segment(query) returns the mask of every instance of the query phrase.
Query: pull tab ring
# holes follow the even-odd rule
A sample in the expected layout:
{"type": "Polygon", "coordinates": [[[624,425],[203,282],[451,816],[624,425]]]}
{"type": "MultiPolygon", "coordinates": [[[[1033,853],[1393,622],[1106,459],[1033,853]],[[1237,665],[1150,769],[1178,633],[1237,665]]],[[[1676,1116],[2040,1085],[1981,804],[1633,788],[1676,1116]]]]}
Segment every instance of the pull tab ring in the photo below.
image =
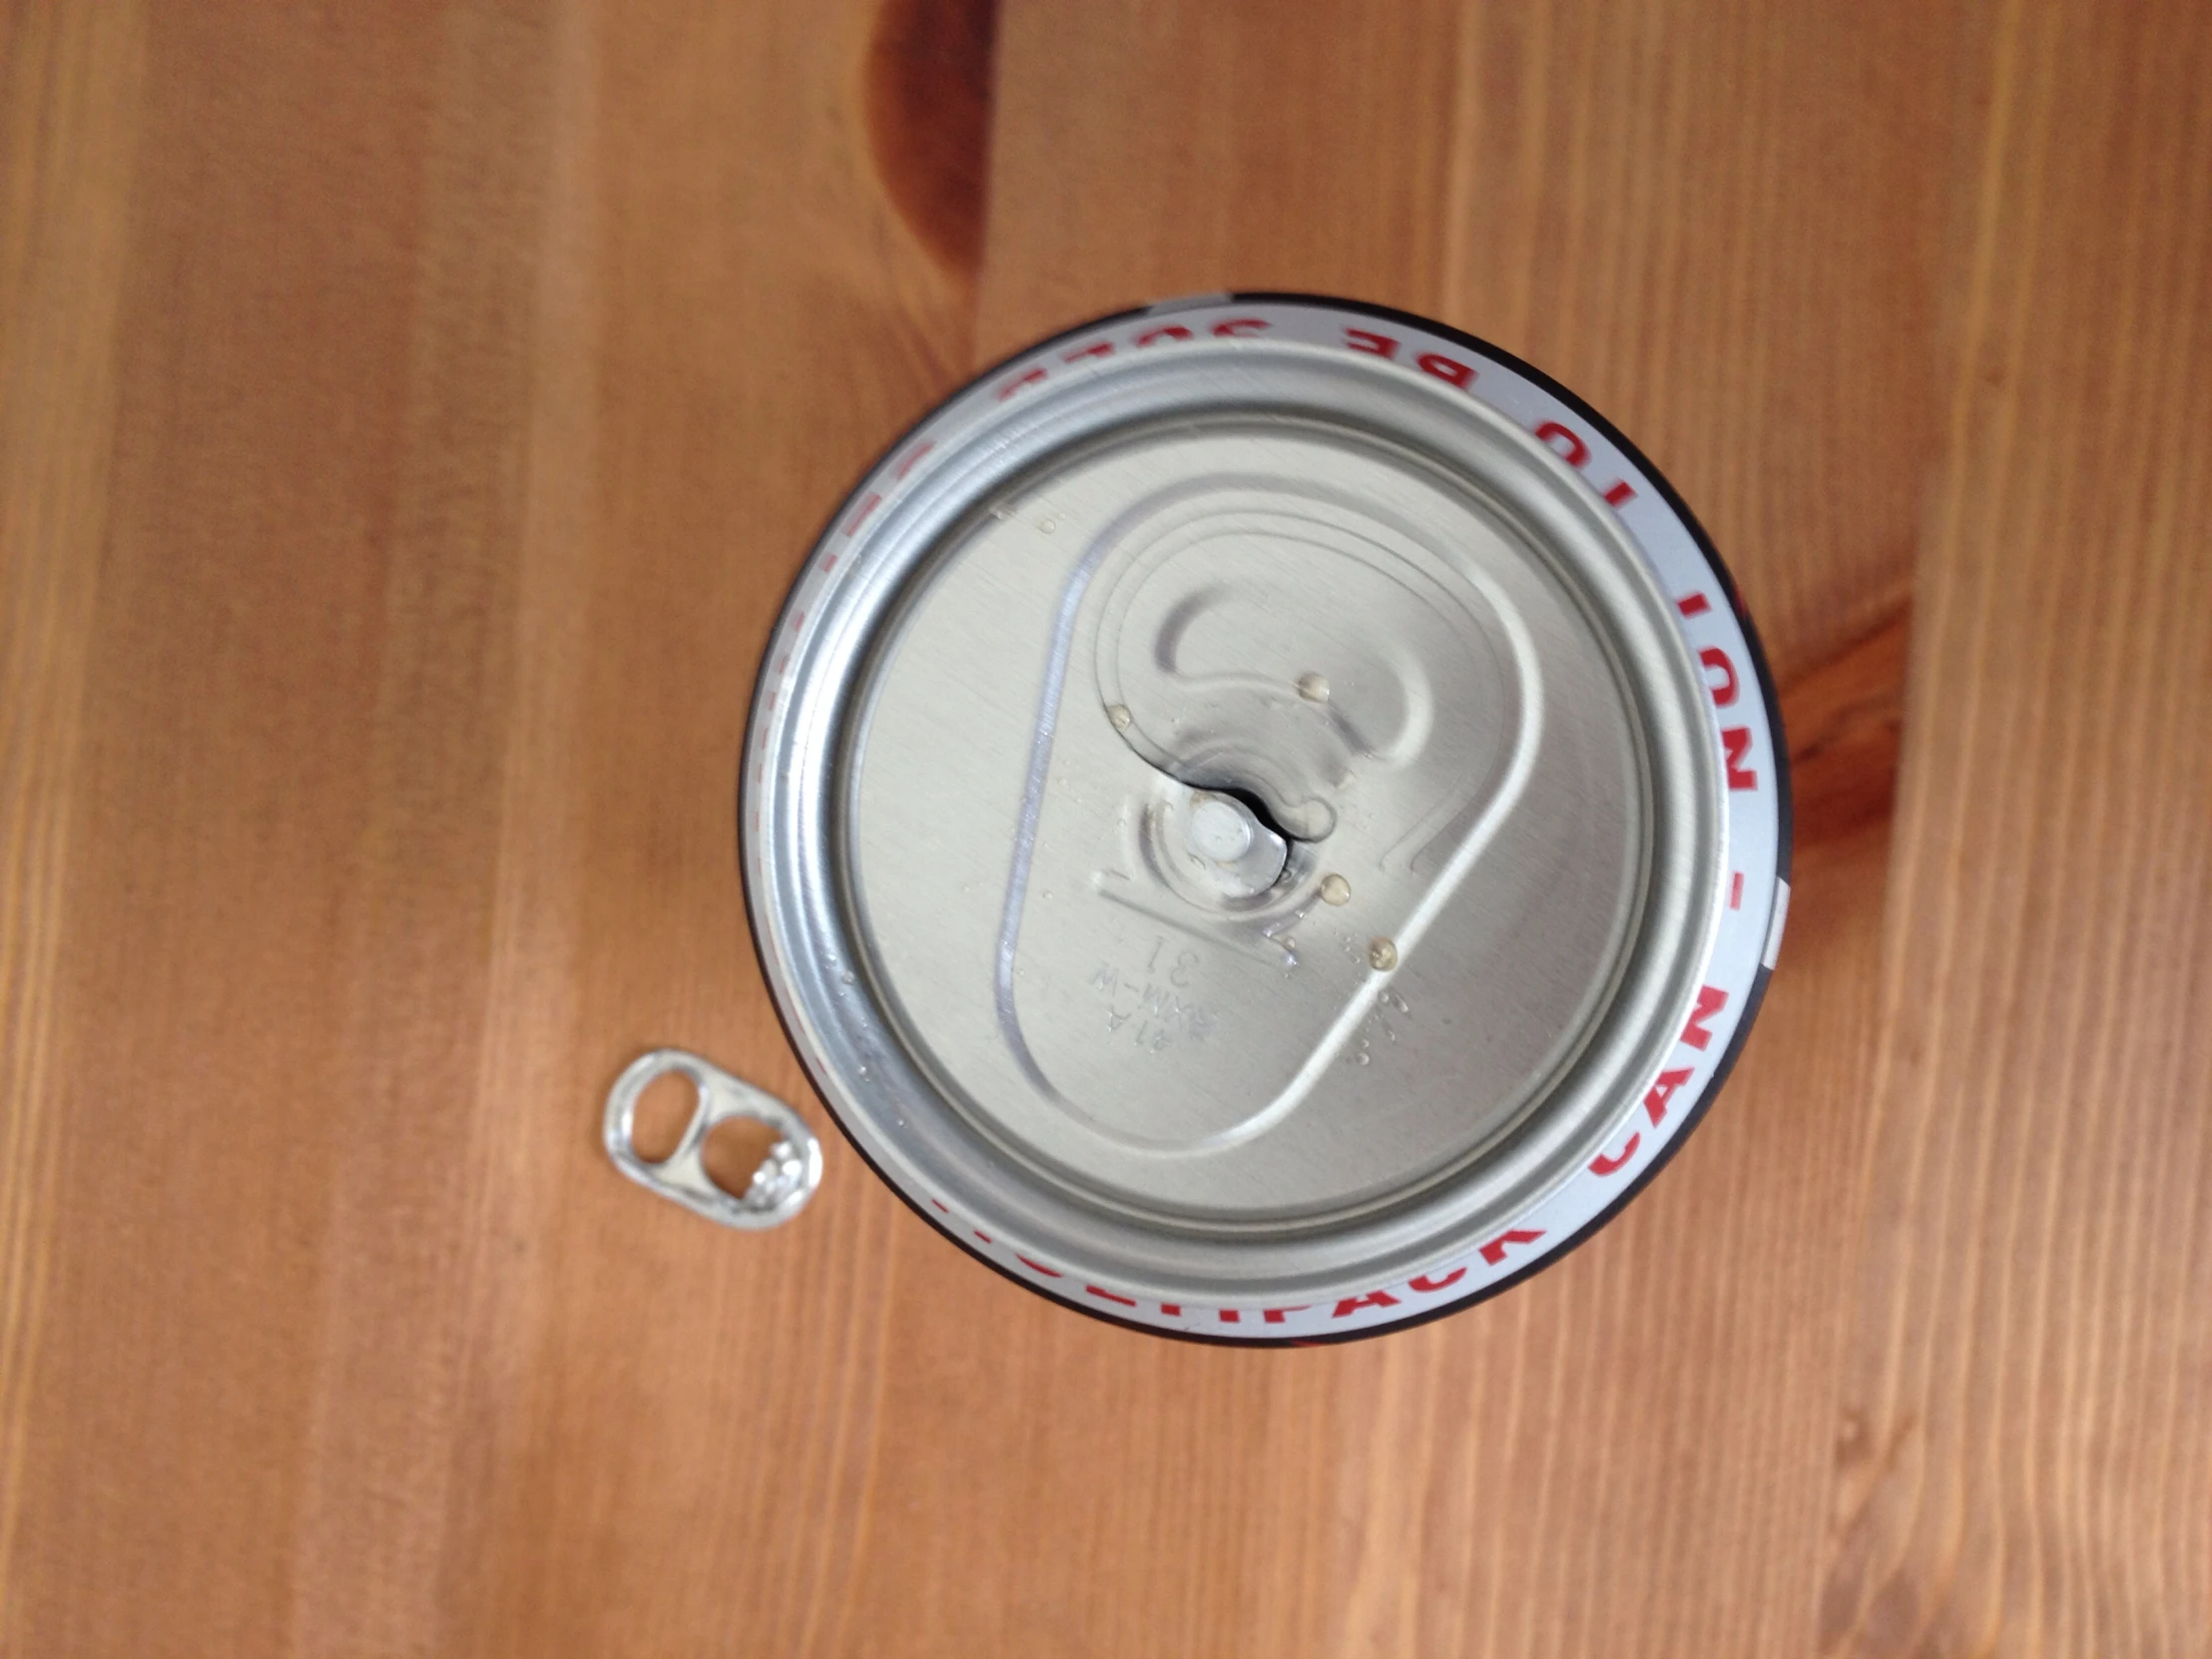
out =
{"type": "Polygon", "coordinates": [[[603,1128],[606,1151],[618,1169],[631,1180],[711,1221],[734,1228],[756,1230],[783,1225],[803,1210],[822,1180],[824,1161],[820,1142],[799,1114],[784,1102],[688,1051],[665,1047],[645,1054],[623,1071],[608,1095],[603,1128]],[[671,1071],[685,1076],[696,1089],[697,1105],[675,1150],[665,1159],[652,1163],[638,1154],[632,1138],[636,1106],[646,1087],[671,1071]],[[735,1116],[765,1123],[779,1135],[742,1198],[726,1192],[709,1178],[702,1158],[706,1140],[716,1125],[735,1116]]]}

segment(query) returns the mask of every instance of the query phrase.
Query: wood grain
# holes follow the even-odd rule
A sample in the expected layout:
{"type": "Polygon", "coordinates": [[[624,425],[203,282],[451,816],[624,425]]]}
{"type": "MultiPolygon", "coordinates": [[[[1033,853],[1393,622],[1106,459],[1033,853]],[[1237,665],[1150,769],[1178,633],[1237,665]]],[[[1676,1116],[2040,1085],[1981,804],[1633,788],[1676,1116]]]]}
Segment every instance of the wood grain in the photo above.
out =
{"type": "Polygon", "coordinates": [[[1825,1651],[2203,1653],[2212,1636],[2212,36],[2201,10],[2079,5],[1993,12],[1967,257],[1958,275],[1950,431],[1922,585],[1870,1157],[1819,1633],[1825,1651]]]}
{"type": "MultiPolygon", "coordinates": [[[[871,17],[800,8],[700,16],[495,7],[309,8],[275,28],[262,8],[200,6],[148,15],[110,425],[69,433],[63,455],[115,459],[90,633],[112,671],[89,678],[70,740],[81,746],[46,1087],[28,1103],[59,1167],[28,1226],[47,1257],[46,1320],[26,1380],[9,1631],[25,1652],[678,1649],[716,1628],[787,1646],[833,1602],[840,1529],[785,1526],[788,1513],[849,1514],[864,1457],[882,1234],[895,1205],[835,1150],[818,1227],[733,1254],[606,1182],[592,1104],[630,1053],[676,1033],[790,1092],[800,1086],[752,967],[733,870],[731,762],[769,617],[822,512],[879,439],[965,363],[967,317],[876,195],[851,82],[871,17]]],[[[74,577],[85,548],[53,545],[43,566],[74,577]]]]}
{"type": "Polygon", "coordinates": [[[0,1647],[9,1653],[1451,1654],[2180,1654],[2212,1652],[2212,31],[2187,3],[1478,0],[422,0],[368,7],[24,0],[0,12],[0,1647]],[[784,1233],[724,1238],[619,1181],[595,1145],[599,1098],[637,1050],[679,1040],[809,1105],[746,943],[729,794],[757,652],[815,527],[872,452],[977,363],[1097,309],[1236,285],[1335,290],[1444,315],[1566,378],[1646,448],[1713,530],[1768,638],[1797,759],[1801,852],[1784,968],[1728,1093],[1662,1179],[1604,1234],[1510,1296],[1441,1324],[1351,1349],[1252,1355],[1151,1342],[1072,1317],[980,1271],[903,1210],[837,1141],[818,1205],[784,1233]]]}
{"type": "Polygon", "coordinates": [[[136,15],[120,7],[88,14],[7,16],[0,39],[0,119],[6,120],[6,189],[0,205],[0,1067],[4,1067],[6,1117],[0,1127],[0,1613],[20,1605],[13,1571],[23,1510],[33,1372],[48,1314],[59,1126],[54,1120],[57,983],[80,761],[80,710],[94,659],[93,612],[109,505],[109,431],[117,389],[116,319],[125,276],[124,234],[143,60],[136,15]]]}

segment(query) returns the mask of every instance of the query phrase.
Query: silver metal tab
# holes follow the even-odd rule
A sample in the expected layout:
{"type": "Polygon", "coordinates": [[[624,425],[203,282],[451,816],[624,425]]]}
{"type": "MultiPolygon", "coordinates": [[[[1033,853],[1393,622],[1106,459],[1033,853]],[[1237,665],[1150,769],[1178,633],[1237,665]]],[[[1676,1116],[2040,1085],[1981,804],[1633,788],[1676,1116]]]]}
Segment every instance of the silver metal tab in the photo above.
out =
{"type": "Polygon", "coordinates": [[[709,1220],[733,1228],[755,1230],[779,1226],[797,1217],[821,1183],[824,1165],[819,1140],[795,1110],[777,1098],[687,1051],[667,1047],[647,1053],[623,1071],[608,1095],[603,1126],[605,1148],[617,1168],[631,1180],[709,1220]],[[638,1101],[649,1084],[671,1072],[687,1077],[697,1092],[697,1106],[675,1150],[661,1162],[641,1158],[631,1140],[638,1101]],[[710,1179],[703,1158],[707,1138],[716,1125],[735,1116],[764,1122],[780,1136],[756,1171],[745,1195],[733,1196],[710,1179]]]}

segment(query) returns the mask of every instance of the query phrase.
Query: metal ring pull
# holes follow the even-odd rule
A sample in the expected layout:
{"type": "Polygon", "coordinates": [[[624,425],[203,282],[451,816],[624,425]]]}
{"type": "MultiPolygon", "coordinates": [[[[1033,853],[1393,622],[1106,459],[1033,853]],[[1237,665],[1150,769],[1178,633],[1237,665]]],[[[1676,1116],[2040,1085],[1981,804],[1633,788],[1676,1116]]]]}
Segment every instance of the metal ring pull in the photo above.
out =
{"type": "Polygon", "coordinates": [[[619,1076],[608,1097],[604,1121],[604,1146],[618,1169],[631,1180],[715,1223],[741,1229],[765,1229],[790,1221],[805,1207],[822,1180],[824,1161],[819,1139],[788,1104],[690,1052],[666,1047],[643,1055],[619,1076]],[[632,1139],[635,1109],[646,1087],[671,1071],[687,1077],[697,1090],[697,1106],[675,1150],[665,1159],[654,1163],[639,1156],[632,1139]],[[742,1197],[730,1194],[710,1180],[703,1159],[705,1143],[715,1126],[735,1116],[767,1123],[779,1136],[742,1197]]]}

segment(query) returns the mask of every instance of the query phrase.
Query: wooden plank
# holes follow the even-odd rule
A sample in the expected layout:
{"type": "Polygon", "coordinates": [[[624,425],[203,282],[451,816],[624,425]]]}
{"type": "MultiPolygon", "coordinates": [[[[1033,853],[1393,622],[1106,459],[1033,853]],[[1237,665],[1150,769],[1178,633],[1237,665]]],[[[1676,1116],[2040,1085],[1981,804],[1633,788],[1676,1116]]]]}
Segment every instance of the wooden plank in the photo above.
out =
{"type": "Polygon", "coordinates": [[[1987,125],[1966,193],[1946,466],[1923,574],[1862,1259],[1846,1363],[1819,1636],[1824,1653],[2201,1653],[2212,1621],[2212,39],[2201,7],[1999,6],[1985,42],[1987,125]]]}
{"type": "Polygon", "coordinates": [[[1090,315],[1188,292],[1272,288],[1334,292],[1433,312],[1442,261],[1455,94],[1455,7],[1447,0],[1323,0],[1292,15],[1254,0],[1199,6],[1183,0],[1124,0],[1075,8],[1001,0],[986,253],[977,322],[979,355],[988,360],[1090,315]],[[1382,111],[1417,112],[1413,119],[1384,119],[1382,111]]]}
{"type": "Polygon", "coordinates": [[[16,1571],[32,1410],[30,1381],[48,1322],[60,1131],[53,1109],[58,1015],[55,979],[67,916],[60,898],[70,869],[82,752],[80,710],[94,662],[95,595],[107,522],[127,228],[143,50],[137,10],[120,5],[92,12],[0,14],[0,122],[5,122],[0,183],[0,1644],[9,1641],[22,1597],[16,1571]]]}
{"type": "Polygon", "coordinates": [[[15,1615],[29,1651],[155,1651],[177,1640],[241,1651],[325,1642],[334,1628],[377,1646],[420,1645],[420,1612],[404,1581],[436,1565],[449,1431],[451,1184],[484,989],[479,933],[491,847],[473,798],[496,772],[512,599],[497,548],[513,493],[505,431],[525,383],[509,305],[528,229],[534,109],[498,83],[516,68],[496,20],[332,8],[274,30],[256,8],[193,7],[147,14],[132,185],[109,507],[92,632],[105,665],[84,692],[54,1065],[41,1109],[60,1145],[51,1305],[66,1310],[36,1356],[15,1615]]]}
{"type": "Polygon", "coordinates": [[[895,1204],[833,1147],[830,1189],[805,1231],[769,1242],[719,1237],[609,1178],[595,1125],[613,1071],[646,1042],[679,1035],[792,1092],[800,1088],[745,945],[729,795],[751,673],[789,573],[842,482],[967,356],[961,288],[903,237],[873,182],[851,77],[870,24],[864,9],[461,5],[411,8],[196,6],[96,22],[93,7],[16,24],[9,70],[44,100],[11,121],[10,329],[10,533],[36,510],[22,612],[43,751],[11,809],[10,971],[32,980],[33,1068],[11,1077],[8,1634],[20,1652],[672,1649],[711,1631],[788,1648],[834,1609],[842,1527],[864,1473],[881,1239],[895,1204]],[[37,1344],[17,1305],[44,1288],[37,1344]]]}

